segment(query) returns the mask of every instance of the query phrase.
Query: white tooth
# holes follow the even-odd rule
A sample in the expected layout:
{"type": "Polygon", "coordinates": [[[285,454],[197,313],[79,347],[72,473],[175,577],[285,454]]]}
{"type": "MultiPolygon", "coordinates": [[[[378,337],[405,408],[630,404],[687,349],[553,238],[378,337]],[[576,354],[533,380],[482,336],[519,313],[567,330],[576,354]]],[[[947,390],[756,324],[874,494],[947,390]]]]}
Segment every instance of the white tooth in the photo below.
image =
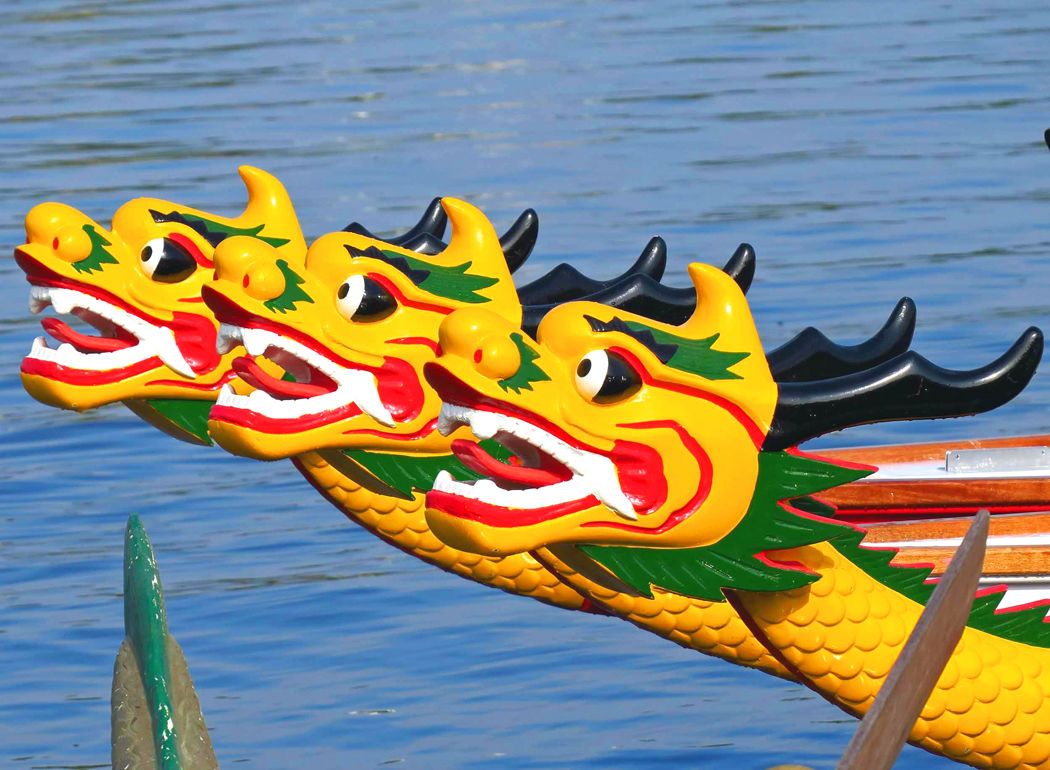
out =
{"type": "Polygon", "coordinates": [[[77,352],[73,345],[69,343],[61,343],[57,349],[58,353],[65,356],[73,355],[77,352]]]}
{"type": "Polygon", "coordinates": [[[455,483],[449,471],[445,470],[441,470],[434,479],[432,487],[435,491],[450,491],[451,485],[455,483]]]}
{"type": "Polygon", "coordinates": [[[499,431],[501,421],[498,416],[490,412],[472,411],[470,414],[470,423],[471,431],[480,439],[490,439],[499,431]]]}
{"type": "Polygon", "coordinates": [[[220,405],[228,404],[231,399],[236,397],[236,393],[233,387],[230,383],[224,383],[220,389],[216,403],[220,405]]]}
{"type": "Polygon", "coordinates": [[[342,386],[348,386],[353,400],[364,412],[377,421],[389,427],[393,427],[395,422],[392,416],[380,399],[374,377],[371,373],[357,370],[352,372],[346,372],[340,376],[342,386]]]}
{"type": "Polygon", "coordinates": [[[220,324],[216,342],[217,353],[224,354],[228,353],[240,344],[241,336],[239,327],[223,323],[224,324],[220,324]]]}
{"type": "Polygon", "coordinates": [[[38,353],[38,351],[48,349],[47,341],[44,336],[38,336],[33,341],[30,353],[29,355],[32,356],[38,353]]]}
{"type": "Polygon", "coordinates": [[[250,356],[260,356],[264,354],[269,344],[268,340],[269,334],[261,330],[251,329],[241,329],[241,335],[244,347],[250,356]]]}
{"type": "Polygon", "coordinates": [[[51,303],[57,313],[65,315],[70,313],[74,306],[74,300],[73,293],[69,291],[59,289],[52,292],[51,303]]]}
{"type": "Polygon", "coordinates": [[[454,409],[450,404],[442,404],[438,419],[437,429],[442,436],[448,436],[462,423],[453,415],[454,409]]]}
{"type": "Polygon", "coordinates": [[[30,290],[29,301],[29,309],[32,314],[37,314],[50,304],[49,291],[46,287],[42,287],[32,286],[30,290]]]}
{"type": "Polygon", "coordinates": [[[144,342],[149,342],[164,364],[179,374],[189,379],[196,379],[196,374],[184,357],[179,349],[172,331],[166,327],[156,329],[148,335],[143,334],[139,337],[144,342]]]}

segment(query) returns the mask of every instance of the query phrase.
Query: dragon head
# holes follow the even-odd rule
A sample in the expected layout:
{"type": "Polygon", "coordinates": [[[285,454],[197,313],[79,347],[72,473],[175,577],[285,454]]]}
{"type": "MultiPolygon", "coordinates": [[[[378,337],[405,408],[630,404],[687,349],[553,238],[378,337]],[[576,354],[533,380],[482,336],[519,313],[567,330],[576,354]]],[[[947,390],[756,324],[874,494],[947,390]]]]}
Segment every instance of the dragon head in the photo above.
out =
{"type": "Polygon", "coordinates": [[[451,446],[461,460],[492,479],[469,486],[443,476],[428,499],[428,518],[438,536],[467,549],[507,553],[555,541],[648,543],[671,546],[715,542],[742,518],[758,474],[758,453],[774,413],[778,393],[743,293],[733,280],[716,268],[696,263],[688,268],[698,296],[697,309],[682,326],[672,326],[595,303],[579,302],[556,307],[542,321],[535,344],[496,315],[481,308],[458,312],[445,320],[440,333],[441,358],[427,367],[426,376],[445,402],[440,429],[446,432],[466,423],[479,438],[495,438],[521,460],[516,465],[495,461],[473,442],[457,439],[451,446]]]}
{"type": "Polygon", "coordinates": [[[798,443],[831,430],[867,422],[962,415],[993,408],[1018,394],[1034,373],[1043,347],[1040,332],[1031,328],[998,360],[975,371],[959,372],[938,368],[911,350],[842,377],[800,382],[777,382],[771,374],[745,298],[733,281],[714,268],[696,264],[689,267],[697,298],[695,313],[679,327],[596,303],[576,302],[557,307],[542,320],[534,343],[483,307],[456,312],[443,321],[439,337],[442,355],[423,370],[444,402],[438,428],[448,433],[465,424],[478,439],[493,439],[513,455],[507,462],[490,455],[480,443],[458,438],[450,445],[458,458],[484,478],[466,483],[441,473],[427,496],[427,521],[433,532],[452,547],[484,554],[508,554],[556,544],[575,544],[607,566],[616,555],[619,577],[647,592],[650,579],[631,580],[643,572],[665,588],[690,584],[689,595],[718,599],[722,588],[782,588],[807,583],[811,576],[773,563],[767,552],[824,540],[836,525],[801,510],[817,511],[816,502],[787,503],[862,476],[871,470],[806,457],[794,449],[798,443]]]}
{"type": "Polygon", "coordinates": [[[15,257],[31,285],[30,309],[37,313],[50,304],[59,316],[73,314],[96,330],[98,334],[80,332],[56,316],[43,319],[43,329],[61,344],[53,349],[42,335],[22,362],[22,381],[28,393],[48,405],[81,410],[120,400],[157,399],[213,400],[220,386],[231,377],[232,357],[216,353],[217,323],[201,299],[201,288],[213,275],[214,247],[230,236],[250,236],[299,265],[307,249],[287,192],[278,180],[264,171],[246,166],[238,169],[250,196],[245,212],[236,218],[221,217],[159,199],[137,198],[118,208],[109,230],[74,208],[58,203],[44,203],[33,208],[26,217],[26,243],[15,249],[15,257]]]}
{"type": "Polygon", "coordinates": [[[496,232],[478,209],[463,201],[447,198],[441,201],[453,228],[447,248],[435,255],[420,254],[357,233],[341,232],[322,236],[308,250],[304,269],[293,269],[275,249],[255,239],[231,238],[216,249],[216,279],[204,289],[204,298],[221,323],[220,350],[242,343],[249,354],[272,360],[290,375],[282,380],[271,376],[249,357],[234,361],[235,371],[256,390],[248,397],[224,388],[210,414],[209,432],[221,446],[236,453],[264,459],[276,459],[326,447],[403,449],[409,441],[415,452],[447,451],[448,440],[435,431],[440,401],[422,381],[421,366],[435,357],[440,322],[453,311],[484,303],[501,309],[511,324],[521,324],[521,309],[496,232]]]}

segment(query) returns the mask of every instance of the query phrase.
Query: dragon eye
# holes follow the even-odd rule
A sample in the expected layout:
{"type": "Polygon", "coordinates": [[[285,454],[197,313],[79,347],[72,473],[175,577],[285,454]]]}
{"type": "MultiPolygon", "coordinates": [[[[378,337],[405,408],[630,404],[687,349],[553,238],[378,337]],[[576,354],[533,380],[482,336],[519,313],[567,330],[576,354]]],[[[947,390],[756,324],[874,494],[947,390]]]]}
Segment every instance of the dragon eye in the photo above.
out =
{"type": "Polygon", "coordinates": [[[179,244],[167,238],[156,238],[149,241],[143,248],[141,252],[141,262],[144,272],[155,281],[167,283],[176,283],[189,277],[196,269],[197,263],[191,254],[179,244]]]}
{"type": "Polygon", "coordinates": [[[390,315],[397,308],[397,302],[386,289],[377,282],[363,275],[352,275],[343,282],[337,291],[337,308],[342,315],[349,320],[360,322],[378,321],[390,315]]]}
{"type": "Polygon", "coordinates": [[[618,354],[604,350],[594,350],[582,358],[576,369],[575,382],[580,393],[590,400],[599,403],[611,403],[624,399],[636,392],[641,387],[641,378],[631,365],[618,354]]]}

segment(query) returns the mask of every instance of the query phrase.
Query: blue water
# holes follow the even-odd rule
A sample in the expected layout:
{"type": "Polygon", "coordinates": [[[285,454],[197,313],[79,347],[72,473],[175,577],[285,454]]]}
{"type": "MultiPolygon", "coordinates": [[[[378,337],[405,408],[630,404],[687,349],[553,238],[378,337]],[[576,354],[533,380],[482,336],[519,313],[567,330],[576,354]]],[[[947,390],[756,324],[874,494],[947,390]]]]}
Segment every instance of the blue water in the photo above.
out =
{"type": "MultiPolygon", "coordinates": [[[[1040,139],[1049,122],[1050,8],[1043,4],[771,2],[520,4],[502,2],[392,3],[195,0],[115,3],[7,0],[0,65],[0,242],[5,253],[22,241],[21,218],[38,201],[60,199],[105,222],[128,197],[154,195],[233,215],[244,204],[235,166],[258,164],[284,179],[308,231],[315,236],[357,219],[382,232],[404,228],[435,194],[465,196],[504,227],[527,205],[541,213],[542,238],[523,280],[566,258],[595,275],[612,275],[656,233],[670,242],[672,282],[683,285],[689,260],[722,261],[745,239],[759,252],[759,273],[750,296],[763,338],[772,347],[810,323],[851,342],[871,334],[903,293],[919,303],[918,349],[940,364],[967,368],[997,356],[1029,323],[1045,322],[1050,256],[1050,156],[1040,139]]],[[[129,512],[140,512],[157,549],[173,632],[186,650],[222,766],[344,768],[399,763],[417,767],[765,767],[789,760],[832,768],[855,722],[801,688],[686,651],[616,620],[572,615],[473,585],[424,566],[349,524],[285,464],[264,465],[177,443],[142,424],[120,406],[78,416],[37,405],[19,387],[17,364],[40,327],[26,308],[26,286],[13,261],[3,260],[0,277],[0,767],[103,767],[109,760],[108,700],[112,662],[123,634],[120,611],[122,530],[129,512]]],[[[1016,403],[976,419],[862,428],[826,438],[823,445],[1049,431],[1048,378],[1041,373],[1016,403]]],[[[907,747],[900,768],[946,767],[948,763],[907,747]]]]}

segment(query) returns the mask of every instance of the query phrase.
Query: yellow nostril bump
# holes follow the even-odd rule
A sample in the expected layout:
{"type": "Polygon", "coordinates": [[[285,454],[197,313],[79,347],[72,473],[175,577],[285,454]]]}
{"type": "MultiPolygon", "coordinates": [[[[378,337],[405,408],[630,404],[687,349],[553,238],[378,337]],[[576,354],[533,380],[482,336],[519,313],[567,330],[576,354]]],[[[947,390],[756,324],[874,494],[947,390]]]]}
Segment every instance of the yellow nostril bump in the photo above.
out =
{"type": "Polygon", "coordinates": [[[228,280],[241,286],[249,296],[264,301],[279,296],[285,290],[285,278],[276,264],[279,254],[273,247],[258,239],[246,236],[233,236],[220,242],[215,251],[213,258],[217,279],[228,280]]]}
{"type": "Polygon", "coordinates": [[[248,266],[242,281],[242,285],[246,293],[257,300],[264,301],[273,299],[281,295],[285,289],[285,280],[282,273],[275,263],[256,263],[248,266]]]}
{"type": "Polygon", "coordinates": [[[71,262],[76,262],[86,258],[92,251],[92,241],[83,227],[70,226],[61,228],[52,240],[51,247],[57,256],[64,260],[71,262]]]}
{"type": "Polygon", "coordinates": [[[61,203],[47,202],[33,207],[28,213],[25,219],[26,238],[28,243],[36,243],[51,246],[58,231],[64,227],[80,227],[84,224],[89,224],[90,220],[82,213],[71,207],[61,203]]]}
{"type": "Polygon", "coordinates": [[[499,380],[506,379],[514,375],[519,369],[521,362],[520,352],[508,335],[493,334],[484,338],[474,351],[473,360],[479,373],[489,378],[499,380]]]}

